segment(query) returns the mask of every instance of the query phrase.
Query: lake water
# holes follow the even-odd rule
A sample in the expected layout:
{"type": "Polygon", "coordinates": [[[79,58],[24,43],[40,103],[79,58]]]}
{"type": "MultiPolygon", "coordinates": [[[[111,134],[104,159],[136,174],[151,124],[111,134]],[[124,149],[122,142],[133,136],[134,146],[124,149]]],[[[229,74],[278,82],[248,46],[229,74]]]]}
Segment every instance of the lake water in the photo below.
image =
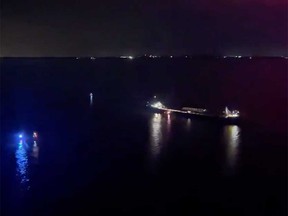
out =
{"type": "Polygon", "coordinates": [[[213,215],[217,214],[240,215],[286,215],[287,191],[287,59],[136,59],[132,60],[114,59],[79,60],[71,59],[30,59],[1,59],[1,214],[6,215],[70,215],[74,213],[81,215],[187,215],[213,215]],[[226,106],[240,110],[244,124],[238,125],[225,125],[177,116],[151,113],[145,109],[145,103],[156,94],[165,105],[173,107],[190,106],[203,107],[214,110],[222,110],[226,106]],[[32,140],[33,131],[37,131],[38,139],[32,140]],[[90,100],[91,91],[93,95],[93,104],[90,100]],[[19,138],[19,133],[23,134],[23,139],[19,138]]]}

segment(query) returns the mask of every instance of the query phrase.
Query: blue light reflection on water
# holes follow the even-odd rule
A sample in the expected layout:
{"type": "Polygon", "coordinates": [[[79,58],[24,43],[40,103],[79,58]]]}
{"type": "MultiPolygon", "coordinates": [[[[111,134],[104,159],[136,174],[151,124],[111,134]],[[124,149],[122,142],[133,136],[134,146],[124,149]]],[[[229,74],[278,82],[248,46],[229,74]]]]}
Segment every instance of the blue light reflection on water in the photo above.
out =
{"type": "Polygon", "coordinates": [[[28,171],[28,161],[27,148],[27,144],[21,139],[18,144],[15,154],[16,162],[16,176],[18,177],[20,184],[21,189],[24,190],[28,190],[30,189],[28,171]]]}

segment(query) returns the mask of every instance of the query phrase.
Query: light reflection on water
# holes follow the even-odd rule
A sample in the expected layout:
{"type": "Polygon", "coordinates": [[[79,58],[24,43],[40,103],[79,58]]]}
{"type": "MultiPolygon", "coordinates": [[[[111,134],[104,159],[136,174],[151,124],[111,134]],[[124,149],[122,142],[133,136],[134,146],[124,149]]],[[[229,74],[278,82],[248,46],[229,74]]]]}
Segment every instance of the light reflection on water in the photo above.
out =
{"type": "Polygon", "coordinates": [[[169,135],[170,135],[171,125],[171,116],[169,113],[167,116],[167,128],[166,133],[167,131],[166,135],[167,133],[167,139],[169,135]]]}
{"type": "Polygon", "coordinates": [[[18,146],[15,153],[16,161],[16,175],[19,179],[21,187],[21,189],[25,190],[29,190],[29,185],[28,168],[28,161],[27,148],[27,144],[21,140],[20,141],[18,144],[18,146]]]}
{"type": "Polygon", "coordinates": [[[36,159],[38,159],[39,155],[39,147],[36,140],[35,142],[34,140],[33,144],[31,156],[36,159]]]}
{"type": "Polygon", "coordinates": [[[157,113],[155,113],[152,117],[150,121],[150,143],[151,153],[154,158],[157,158],[159,155],[163,146],[164,142],[168,140],[171,128],[171,118],[170,114],[164,115],[157,113]]]}
{"type": "Polygon", "coordinates": [[[152,118],[151,120],[150,129],[150,136],[151,152],[154,157],[156,157],[158,156],[160,152],[161,144],[163,138],[161,121],[162,115],[157,113],[155,113],[152,118]]]}
{"type": "Polygon", "coordinates": [[[189,117],[187,120],[187,125],[186,126],[188,127],[186,127],[188,131],[191,129],[191,119],[189,117]]]}
{"type": "Polygon", "coordinates": [[[229,126],[224,126],[224,141],[226,145],[226,162],[228,169],[234,171],[237,163],[239,146],[241,138],[241,130],[238,126],[234,125],[227,125],[229,126]]]}
{"type": "Polygon", "coordinates": [[[93,104],[93,93],[90,93],[90,106],[94,105],[93,104]]]}

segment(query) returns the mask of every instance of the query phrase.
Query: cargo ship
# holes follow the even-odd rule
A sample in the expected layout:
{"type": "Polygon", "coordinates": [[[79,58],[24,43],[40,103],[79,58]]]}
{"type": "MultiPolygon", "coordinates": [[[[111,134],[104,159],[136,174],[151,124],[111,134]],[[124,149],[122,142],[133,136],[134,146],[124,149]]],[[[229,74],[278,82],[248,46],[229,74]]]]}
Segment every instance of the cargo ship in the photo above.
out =
{"type": "Polygon", "coordinates": [[[211,112],[204,108],[184,107],[181,109],[175,109],[169,108],[164,105],[159,101],[157,101],[151,103],[147,102],[147,107],[151,109],[154,112],[169,114],[174,113],[180,115],[189,117],[205,119],[210,120],[215,120],[223,122],[232,123],[237,123],[239,120],[240,116],[240,112],[237,110],[229,110],[227,106],[221,113],[215,113],[211,112]]]}

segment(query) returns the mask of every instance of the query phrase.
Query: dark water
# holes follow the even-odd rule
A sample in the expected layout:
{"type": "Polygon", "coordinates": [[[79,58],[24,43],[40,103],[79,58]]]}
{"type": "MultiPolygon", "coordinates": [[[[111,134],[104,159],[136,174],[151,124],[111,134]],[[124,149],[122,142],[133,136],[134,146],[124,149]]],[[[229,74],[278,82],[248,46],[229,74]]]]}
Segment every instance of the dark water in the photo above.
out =
{"type": "Polygon", "coordinates": [[[241,215],[286,215],[287,187],[287,60],[279,59],[231,60],[210,59],[136,60],[131,61],[112,59],[91,60],[54,59],[2,59],[1,68],[1,214],[6,215],[70,215],[74,213],[81,215],[192,215],[213,215],[218,214],[241,215]],[[147,99],[156,94],[169,106],[195,105],[220,111],[226,105],[240,110],[245,123],[241,125],[223,125],[171,115],[149,114],[144,107],[147,99]],[[31,138],[33,131],[37,131],[39,136],[36,145],[31,138]],[[21,131],[25,137],[21,145],[18,136],[21,131]],[[93,92],[93,105],[89,99],[89,92],[93,92]]]}

